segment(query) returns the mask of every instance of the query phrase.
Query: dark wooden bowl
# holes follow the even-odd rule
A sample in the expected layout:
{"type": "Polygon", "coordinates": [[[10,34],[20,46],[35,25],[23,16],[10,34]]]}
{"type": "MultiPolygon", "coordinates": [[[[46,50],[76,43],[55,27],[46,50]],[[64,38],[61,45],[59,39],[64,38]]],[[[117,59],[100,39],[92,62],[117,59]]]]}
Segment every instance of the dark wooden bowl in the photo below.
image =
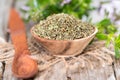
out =
{"type": "Polygon", "coordinates": [[[59,56],[73,56],[81,53],[89,43],[94,37],[98,30],[97,29],[96,27],[94,33],[89,36],[88,36],[84,38],[72,40],[51,40],[44,38],[42,38],[35,34],[34,33],[33,31],[34,27],[32,27],[31,32],[31,33],[34,38],[34,40],[35,38],[37,42],[38,40],[38,44],[39,43],[49,51],[52,55],[59,56]]]}

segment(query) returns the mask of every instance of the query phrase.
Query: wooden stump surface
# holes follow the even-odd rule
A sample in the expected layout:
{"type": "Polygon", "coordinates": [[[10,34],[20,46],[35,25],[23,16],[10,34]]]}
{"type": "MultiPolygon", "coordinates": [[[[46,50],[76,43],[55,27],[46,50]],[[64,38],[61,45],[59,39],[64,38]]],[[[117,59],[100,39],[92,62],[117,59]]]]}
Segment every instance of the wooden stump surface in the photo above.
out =
{"type": "MultiPolygon", "coordinates": [[[[105,42],[103,41],[95,41],[84,50],[83,54],[75,56],[76,57],[65,57],[67,58],[61,57],[56,57],[49,54],[42,46],[38,46],[30,41],[29,44],[29,48],[32,54],[31,57],[37,60],[38,64],[39,72],[35,77],[31,79],[26,79],[29,80],[120,80],[120,60],[115,60],[114,57],[114,52],[113,47],[111,44],[108,49],[105,46],[105,42]]],[[[12,61],[14,54],[14,49],[12,45],[1,40],[0,43],[0,80],[22,80],[24,79],[19,79],[15,77],[12,73],[11,69],[12,61]]]]}

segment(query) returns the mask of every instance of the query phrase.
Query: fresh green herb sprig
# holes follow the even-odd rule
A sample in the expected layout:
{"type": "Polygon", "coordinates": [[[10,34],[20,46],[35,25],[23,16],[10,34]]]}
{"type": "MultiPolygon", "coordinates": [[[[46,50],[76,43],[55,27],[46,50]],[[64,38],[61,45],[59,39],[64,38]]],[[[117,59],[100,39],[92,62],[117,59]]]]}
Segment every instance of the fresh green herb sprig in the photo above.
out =
{"type": "Polygon", "coordinates": [[[116,35],[117,29],[114,24],[109,20],[111,19],[106,18],[102,20],[97,24],[98,30],[98,32],[96,36],[99,40],[106,40],[106,46],[108,46],[111,42],[114,46],[115,56],[118,60],[120,57],[120,33],[118,36],[116,35]]]}

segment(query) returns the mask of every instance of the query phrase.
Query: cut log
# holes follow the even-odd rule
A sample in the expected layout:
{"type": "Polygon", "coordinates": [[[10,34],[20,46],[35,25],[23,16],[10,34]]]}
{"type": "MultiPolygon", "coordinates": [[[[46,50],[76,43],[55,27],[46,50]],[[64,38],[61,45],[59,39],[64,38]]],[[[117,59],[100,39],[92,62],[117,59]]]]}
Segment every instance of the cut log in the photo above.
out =
{"type": "Polygon", "coordinates": [[[13,62],[9,61],[5,63],[6,65],[5,66],[5,70],[3,76],[3,80],[20,80],[16,78],[13,74],[11,70],[11,67],[12,63],[13,62]]]}
{"type": "Polygon", "coordinates": [[[115,60],[114,65],[113,67],[115,72],[116,80],[120,80],[120,60],[115,60]]]}
{"type": "MultiPolygon", "coordinates": [[[[47,51],[40,45],[38,46],[34,43],[29,42],[29,48],[32,54],[31,57],[37,60],[38,62],[39,73],[33,78],[31,79],[26,79],[29,80],[116,80],[116,76],[115,75],[119,73],[114,73],[114,68],[112,64],[114,62],[112,57],[115,55],[113,55],[114,53],[112,48],[114,47],[112,45],[108,48],[105,47],[105,43],[104,42],[100,42],[96,41],[98,42],[93,42],[92,44],[87,47],[83,53],[83,54],[72,57],[59,57],[50,55],[48,51],[47,51]]],[[[11,63],[13,58],[14,52],[13,46],[7,43],[3,43],[5,44],[1,44],[0,50],[2,55],[0,55],[0,61],[3,62],[3,61],[6,63],[3,78],[3,80],[19,80],[13,76],[11,70],[11,63]],[[6,50],[8,51],[5,51],[6,50]]],[[[119,80],[118,78],[117,80],[119,80]]]]}
{"type": "Polygon", "coordinates": [[[3,65],[1,61],[0,64],[0,80],[2,80],[2,78],[3,74],[2,76],[3,70],[3,65]]]}

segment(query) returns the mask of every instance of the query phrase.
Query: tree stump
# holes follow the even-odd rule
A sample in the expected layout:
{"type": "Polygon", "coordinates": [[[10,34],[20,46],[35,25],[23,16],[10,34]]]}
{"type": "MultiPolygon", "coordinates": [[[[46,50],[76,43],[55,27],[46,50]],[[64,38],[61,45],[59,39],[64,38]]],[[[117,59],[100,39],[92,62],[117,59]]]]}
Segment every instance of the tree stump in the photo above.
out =
{"type": "MultiPolygon", "coordinates": [[[[29,48],[32,54],[31,57],[37,60],[38,64],[39,71],[37,75],[34,78],[26,80],[120,80],[119,76],[120,76],[119,71],[120,67],[117,66],[120,66],[115,60],[113,56],[114,56],[114,52],[112,43],[107,49],[105,46],[105,42],[103,41],[95,41],[87,47],[81,55],[79,55],[72,57],[58,57],[50,55],[48,51],[46,50],[41,46],[34,42],[30,41],[29,42],[29,48]]],[[[0,79],[7,80],[20,80],[12,74],[11,67],[12,61],[14,54],[14,49],[12,45],[4,42],[5,43],[0,43],[0,61],[3,67],[2,69],[0,66],[0,71],[2,71],[0,78],[0,79]]],[[[19,79],[22,80],[24,79],[19,79]]]]}

